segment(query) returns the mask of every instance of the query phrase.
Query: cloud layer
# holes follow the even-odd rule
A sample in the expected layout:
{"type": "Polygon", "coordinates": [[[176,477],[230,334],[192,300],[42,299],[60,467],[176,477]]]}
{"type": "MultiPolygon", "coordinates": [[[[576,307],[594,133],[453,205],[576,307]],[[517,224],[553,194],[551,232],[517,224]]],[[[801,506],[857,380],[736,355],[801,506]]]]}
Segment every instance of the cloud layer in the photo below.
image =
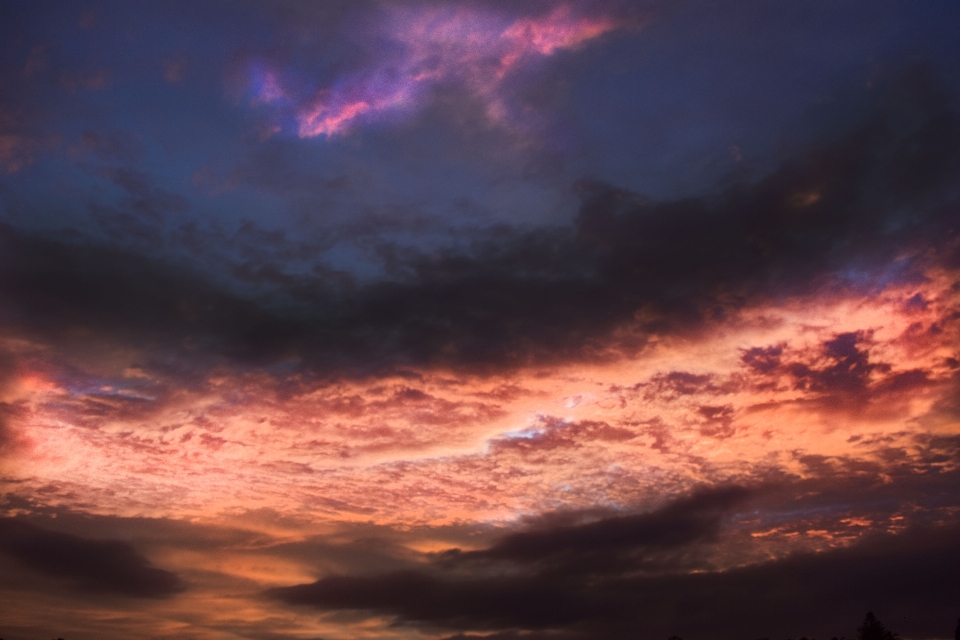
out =
{"type": "Polygon", "coordinates": [[[170,596],[183,590],[183,584],[176,575],[153,566],[127,543],[113,540],[88,540],[75,535],[45,530],[21,521],[8,518],[0,522],[0,550],[29,568],[43,574],[72,581],[77,589],[87,592],[109,592],[131,597],[158,598],[170,596]]]}
{"type": "Polygon", "coordinates": [[[576,638],[659,636],[682,633],[707,638],[756,635],[772,628],[781,633],[829,633],[849,628],[863,609],[871,607],[891,612],[908,612],[924,620],[906,632],[922,637],[944,633],[948,621],[943,614],[959,595],[952,579],[960,565],[953,543],[957,528],[908,530],[895,536],[877,535],[851,547],[820,554],[798,554],[774,561],[719,571],[690,572],[683,562],[654,565],[653,571],[643,571],[643,564],[596,561],[626,548],[643,555],[663,547],[689,550],[715,534],[717,513],[730,508],[731,499],[744,494],[731,489],[703,493],[650,514],[600,520],[587,525],[563,526],[534,533],[517,533],[472,556],[519,564],[521,573],[509,570],[500,575],[470,575],[412,571],[365,577],[330,576],[311,584],[275,589],[270,594],[288,603],[327,609],[356,609],[396,615],[400,621],[428,622],[456,628],[489,629],[565,629],[576,638]],[[546,561],[531,573],[524,571],[533,557],[546,561]],[[535,541],[545,542],[544,546],[526,546],[535,541]]]}
{"type": "MultiPolygon", "coordinates": [[[[296,358],[312,369],[442,365],[496,368],[571,358],[603,358],[610,348],[637,350],[651,334],[692,332],[724,314],[765,299],[800,294],[829,283],[865,294],[892,278],[917,278],[929,264],[953,266],[957,263],[956,203],[951,200],[950,179],[957,165],[957,119],[927,68],[906,69],[886,90],[871,115],[848,134],[801,155],[756,184],[732,189],[715,197],[656,203],[604,184],[581,183],[582,205],[574,228],[532,232],[500,231],[476,239],[467,250],[392,256],[388,245],[381,249],[392,279],[358,286],[310,274],[276,272],[276,265],[238,264],[247,282],[268,286],[273,299],[249,300],[186,272],[110,248],[29,238],[12,228],[4,229],[7,251],[2,282],[3,293],[21,325],[57,332],[50,322],[84,324],[181,344],[189,335],[194,344],[260,363],[296,358]]],[[[170,208],[172,200],[137,183],[133,196],[148,210],[170,208]]],[[[128,173],[113,175],[130,189],[128,173]]]]}

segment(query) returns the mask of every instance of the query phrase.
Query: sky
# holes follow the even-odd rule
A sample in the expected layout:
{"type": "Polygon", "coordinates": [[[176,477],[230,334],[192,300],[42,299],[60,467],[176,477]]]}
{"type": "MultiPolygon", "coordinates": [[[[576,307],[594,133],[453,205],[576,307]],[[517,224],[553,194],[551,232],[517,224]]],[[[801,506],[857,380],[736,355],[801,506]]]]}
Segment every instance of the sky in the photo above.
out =
{"type": "Polygon", "coordinates": [[[868,610],[904,639],[952,639],[960,611],[960,39],[960,6],[953,0],[783,0],[276,1],[52,2],[0,0],[0,637],[6,640],[592,640],[853,637],[868,610]]]}

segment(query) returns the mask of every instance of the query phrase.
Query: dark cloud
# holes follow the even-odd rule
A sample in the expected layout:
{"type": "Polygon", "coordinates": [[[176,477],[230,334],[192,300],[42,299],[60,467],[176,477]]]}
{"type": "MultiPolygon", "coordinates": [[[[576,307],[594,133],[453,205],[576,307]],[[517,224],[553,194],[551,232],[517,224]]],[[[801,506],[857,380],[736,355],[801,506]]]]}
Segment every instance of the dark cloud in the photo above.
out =
{"type": "Polygon", "coordinates": [[[674,503],[656,512],[606,518],[595,522],[516,533],[508,536],[486,550],[453,554],[459,560],[496,560],[523,564],[547,561],[552,563],[567,564],[573,561],[586,570],[623,572],[635,565],[630,556],[647,554],[654,550],[686,546],[712,538],[718,533],[721,519],[735,504],[743,500],[749,492],[738,486],[700,493],[674,503]]]}
{"type": "Polygon", "coordinates": [[[770,374],[780,366],[780,358],[783,353],[784,345],[775,345],[767,347],[755,347],[745,350],[741,359],[744,364],[757,373],[762,374],[770,374]]]}
{"type": "MultiPolygon", "coordinates": [[[[187,336],[194,321],[189,310],[196,309],[206,316],[225,296],[212,287],[180,273],[172,273],[159,264],[121,251],[79,244],[64,243],[28,236],[8,227],[0,229],[0,242],[4,247],[0,285],[4,298],[8,301],[6,321],[13,326],[31,327],[40,335],[53,339],[74,327],[86,326],[95,332],[115,332],[142,340],[146,338],[169,342],[187,336]]],[[[226,328],[208,325],[200,332],[216,334],[226,328]]],[[[237,313],[232,313],[229,325],[236,326],[237,313]]]]}
{"type": "MultiPolygon", "coordinates": [[[[806,392],[808,399],[830,407],[862,408],[869,403],[890,402],[910,392],[927,387],[949,384],[947,380],[932,378],[930,372],[918,369],[895,371],[893,363],[872,360],[869,352],[873,342],[867,332],[848,332],[835,335],[821,343],[818,348],[810,350],[793,350],[785,343],[763,347],[753,347],[742,352],[741,362],[756,377],[751,383],[764,389],[785,380],[794,388],[806,392]]],[[[657,381],[662,388],[668,379],[662,376],[657,381]]],[[[702,385],[691,390],[701,392],[707,389],[702,385]]]]}
{"type": "Polygon", "coordinates": [[[443,640],[551,640],[580,640],[584,634],[568,632],[554,632],[550,631],[532,632],[522,632],[508,631],[489,634],[458,634],[451,636],[446,636],[443,640]]]}
{"type": "Polygon", "coordinates": [[[138,598],[164,598],[182,591],[184,587],[177,575],[153,566],[127,543],[113,540],[91,540],[74,535],[46,530],[16,519],[0,519],[0,551],[41,574],[71,580],[78,590],[111,593],[138,598]]]}
{"type": "Polygon", "coordinates": [[[509,535],[486,550],[466,553],[455,550],[439,555],[438,566],[461,576],[453,579],[440,573],[408,570],[370,577],[331,576],[309,584],[270,590],[270,595],[292,604],[306,604],[325,609],[367,609],[387,612],[412,620],[429,621],[467,628],[493,628],[502,627],[543,628],[576,623],[603,614],[601,605],[582,593],[593,575],[613,580],[637,571],[662,571],[665,564],[674,569],[683,561],[675,556],[666,561],[663,552],[688,547],[712,539],[718,533],[720,518],[749,494],[741,487],[730,487],[703,491],[651,513],[609,517],[585,523],[567,523],[579,516],[574,512],[546,518],[532,530],[509,535]],[[489,561],[507,566],[506,576],[497,571],[489,575],[489,561]],[[518,573],[510,568],[525,568],[518,573]]]}
{"type": "Polygon", "coordinates": [[[852,635],[850,628],[869,607],[882,612],[891,619],[908,620],[901,623],[898,630],[914,637],[942,637],[960,592],[953,577],[960,568],[960,555],[951,541],[960,531],[955,526],[936,529],[912,531],[895,536],[877,536],[850,547],[816,554],[800,554],[781,560],[722,572],[680,575],[662,578],[626,580],[610,585],[609,596],[622,604],[626,626],[639,623],[656,634],[676,633],[700,637],[758,637],[762,635],[852,635]],[[630,616],[630,603],[643,602],[630,616]]]}
{"type": "Polygon", "coordinates": [[[861,401],[866,398],[870,374],[877,369],[890,369],[889,365],[880,365],[870,362],[868,352],[860,346],[866,339],[862,333],[843,333],[823,343],[823,354],[828,364],[817,369],[802,363],[793,363],[786,367],[795,379],[796,387],[817,392],[830,394],[836,397],[861,401]]]}
{"type": "Polygon", "coordinates": [[[957,495],[949,489],[957,483],[958,437],[916,436],[917,457],[896,457],[897,445],[878,450],[880,461],[807,455],[797,458],[809,471],[807,479],[787,478],[771,469],[763,488],[749,492],[733,487],[705,490],[646,514],[614,515],[601,510],[557,512],[523,524],[524,530],[507,535],[480,551],[439,553],[430,565],[385,574],[333,576],[309,584],[271,591],[272,596],[291,604],[396,616],[397,624],[440,625],[461,631],[500,630],[504,638],[558,634],[560,638],[697,637],[851,637],[868,608],[896,624],[895,630],[914,638],[942,638],[960,590],[953,577],[960,568],[960,555],[955,544],[957,495]],[[821,544],[805,547],[794,544],[804,540],[821,544]],[[779,531],[780,541],[767,536],[769,530],[779,531]],[[817,531],[836,536],[820,539],[817,531]],[[795,551],[784,557],[784,547],[795,551]]]}
{"type": "Polygon", "coordinates": [[[715,394],[725,392],[722,387],[717,386],[715,378],[712,374],[697,374],[681,371],[672,371],[668,373],[655,375],[649,383],[638,385],[637,389],[644,388],[647,395],[651,396],[660,395],[672,397],[705,393],[715,394]]]}
{"type": "Polygon", "coordinates": [[[190,208],[189,202],[179,194],[153,186],[150,176],[141,171],[120,167],[102,167],[95,172],[108,180],[121,190],[123,194],[116,206],[90,202],[88,206],[90,218],[99,226],[102,233],[112,240],[155,250],[163,246],[163,225],[171,216],[187,212],[190,208]]]}
{"type": "Polygon", "coordinates": [[[466,630],[502,630],[496,637],[513,638],[527,637],[522,631],[536,631],[531,637],[621,638],[683,636],[718,640],[732,637],[853,635],[853,629],[868,608],[897,623],[897,631],[918,638],[942,637],[949,630],[960,589],[955,579],[960,566],[960,554],[954,542],[960,531],[955,525],[910,529],[897,535],[877,534],[863,538],[854,545],[816,553],[796,553],[782,559],[718,570],[637,572],[629,564],[601,574],[585,567],[560,573],[554,570],[525,571],[530,561],[572,552],[581,557],[617,545],[692,545],[702,540],[700,534],[690,534],[696,528],[676,513],[693,511],[698,500],[708,514],[736,495],[728,489],[679,502],[644,517],[644,524],[633,526],[631,519],[616,519],[535,534],[515,534],[475,556],[495,556],[514,565],[512,570],[491,574],[486,569],[464,574],[462,565],[446,574],[435,570],[409,570],[369,577],[331,576],[310,584],[271,590],[270,595],[289,604],[311,606],[324,610],[367,610],[373,615],[393,615],[398,622],[445,626],[466,630]]]}
{"type": "MultiPolygon", "coordinates": [[[[314,270],[289,268],[290,251],[307,256],[281,233],[258,235],[254,257],[236,264],[233,275],[244,283],[233,293],[206,276],[112,248],[32,237],[8,227],[2,230],[6,251],[0,266],[0,289],[19,326],[56,332],[81,323],[91,330],[176,349],[189,342],[192,347],[260,363],[292,359],[312,370],[352,369],[360,371],[436,363],[484,368],[579,358],[602,358],[643,347],[648,334],[691,330],[718,321],[748,302],[809,290],[829,282],[864,294],[883,280],[845,277],[852,270],[868,274],[897,258],[904,278],[921,259],[935,260],[955,242],[957,206],[939,206],[950,187],[958,149],[956,117],[927,67],[910,67],[880,95],[874,112],[843,138],[808,151],[753,185],[736,187],[712,197],[653,203],[608,185],[588,182],[579,186],[583,203],[573,229],[492,229],[458,250],[432,252],[381,248],[388,278],[364,284],[336,277],[320,264],[314,270]]],[[[187,206],[177,195],[153,188],[143,173],[111,168],[106,175],[128,195],[128,212],[101,211],[103,221],[117,237],[156,235],[155,221],[187,206]]],[[[839,336],[825,348],[834,368],[802,373],[812,387],[861,392],[866,380],[858,338],[839,336]]],[[[241,238],[205,232],[183,229],[182,245],[210,255],[241,238]]],[[[777,353],[745,355],[753,368],[772,367],[777,353]]],[[[696,380],[666,379],[680,394],[696,380]]]]}

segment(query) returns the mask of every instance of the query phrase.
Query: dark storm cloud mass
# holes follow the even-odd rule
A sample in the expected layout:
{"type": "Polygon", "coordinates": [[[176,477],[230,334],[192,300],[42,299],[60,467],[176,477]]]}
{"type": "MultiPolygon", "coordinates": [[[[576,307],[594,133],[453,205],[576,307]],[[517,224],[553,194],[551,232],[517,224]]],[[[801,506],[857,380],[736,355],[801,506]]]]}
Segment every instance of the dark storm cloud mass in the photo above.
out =
{"type": "MultiPolygon", "coordinates": [[[[578,186],[583,202],[573,229],[490,229],[462,249],[426,253],[384,244],[378,249],[389,277],[363,285],[318,266],[314,273],[287,270],[281,256],[297,249],[280,233],[258,235],[259,255],[235,264],[236,278],[271,292],[266,298],[231,292],[223,283],[143,257],[82,240],[41,238],[5,226],[0,289],[7,301],[6,320],[48,339],[80,325],[97,333],[112,331],[142,344],[142,336],[164,348],[185,346],[261,363],[293,359],[318,372],[349,368],[361,371],[435,363],[474,366],[509,366],[574,357],[604,357],[615,329],[632,326],[612,347],[629,352],[642,346],[648,334],[691,330],[761,298],[813,290],[826,284],[866,292],[893,277],[915,277],[918,263],[957,263],[958,207],[952,181],[957,165],[958,134],[955,114],[930,69],[922,64],[905,69],[877,93],[874,109],[842,138],[808,149],[759,182],[731,188],[713,197],[654,203],[606,184],[585,182],[578,186]]],[[[124,169],[103,170],[127,195],[127,216],[143,225],[188,205],[177,195],[153,188],[143,174],[124,169]]],[[[832,370],[804,374],[812,385],[862,385],[866,369],[857,365],[853,338],[840,336],[832,347],[839,364],[832,370]]],[[[194,227],[184,227],[179,238],[200,253],[240,243],[240,235],[208,235],[194,227]]],[[[767,367],[775,355],[756,353],[751,366],[767,367]]]]}
{"type": "Polygon", "coordinates": [[[75,330],[90,331],[91,336],[102,339],[109,335],[123,343],[137,343],[143,348],[168,348],[194,335],[203,343],[237,340],[233,333],[256,325],[259,314],[256,308],[218,291],[213,287],[186,274],[168,271],[160,264],[118,250],[82,244],[61,243],[24,235],[8,227],[0,230],[0,241],[4,246],[2,288],[4,296],[13,303],[3,312],[6,325],[28,328],[29,333],[61,345],[72,342],[75,330]]]}
{"type": "Polygon", "coordinates": [[[895,535],[880,533],[863,537],[852,546],[818,553],[798,553],[781,559],[717,571],[705,565],[693,572],[681,561],[638,572],[636,563],[579,562],[584,558],[605,556],[627,547],[642,554],[667,546],[691,550],[716,533],[718,516],[730,511],[731,501],[745,497],[744,490],[730,488],[703,492],[646,515],[599,520],[593,523],[511,535],[484,551],[472,552],[473,558],[492,557],[506,563],[502,574],[477,566],[465,573],[463,564],[448,564],[450,554],[434,570],[411,570],[367,577],[331,576],[310,584],[271,590],[270,595],[292,605],[307,605],[326,610],[351,609],[396,616],[398,623],[431,624],[468,630],[503,630],[493,637],[513,638],[520,630],[538,630],[532,637],[591,638],[666,637],[672,634],[718,640],[732,637],[853,635],[853,626],[870,607],[900,622],[899,630],[913,638],[945,637],[960,590],[955,578],[960,568],[960,554],[954,542],[960,531],[955,525],[913,528],[895,535]],[[528,562],[547,559],[532,572],[528,562]]]}
{"type": "Polygon", "coordinates": [[[534,530],[509,535],[486,550],[463,553],[456,550],[440,554],[440,568],[476,570],[475,561],[492,561],[516,568],[533,566],[535,571],[485,577],[448,578],[434,573],[411,570],[370,577],[331,576],[310,584],[271,590],[270,595],[292,604],[307,604],[326,609],[363,609],[380,610],[413,620],[486,628],[510,627],[539,628],[570,624],[603,615],[601,604],[582,594],[590,576],[618,577],[641,569],[663,569],[648,561],[661,555],[662,551],[685,547],[710,539],[718,532],[720,518],[749,493],[740,487],[730,487],[701,492],[651,513],[609,517],[581,524],[565,524],[562,520],[577,519],[578,513],[560,514],[534,530]]]}
{"type": "Polygon", "coordinates": [[[462,560],[487,560],[504,561],[523,564],[527,563],[548,562],[566,564],[575,559],[576,563],[592,571],[603,572],[612,569],[620,573],[633,565],[629,556],[639,552],[685,546],[714,537],[719,531],[720,519],[732,506],[746,497],[749,493],[739,486],[696,494],[668,506],[658,512],[607,518],[593,522],[511,534],[484,551],[448,554],[449,559],[462,560]]]}
{"type": "Polygon", "coordinates": [[[184,587],[177,575],[153,566],[130,545],[122,541],[86,539],[75,535],[46,530],[12,518],[0,519],[0,551],[40,574],[71,580],[77,589],[86,592],[105,592],[139,598],[164,598],[182,591],[184,587]]]}

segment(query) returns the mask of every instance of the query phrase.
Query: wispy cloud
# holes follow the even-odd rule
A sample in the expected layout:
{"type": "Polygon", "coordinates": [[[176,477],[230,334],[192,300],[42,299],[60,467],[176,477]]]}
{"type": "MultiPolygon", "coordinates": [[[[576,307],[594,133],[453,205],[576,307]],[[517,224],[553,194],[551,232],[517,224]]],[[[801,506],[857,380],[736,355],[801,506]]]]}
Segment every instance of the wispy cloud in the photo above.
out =
{"type": "Polygon", "coordinates": [[[512,17],[504,13],[469,5],[434,5],[397,7],[382,12],[376,48],[368,53],[370,62],[310,95],[300,97],[284,86],[279,70],[260,63],[250,68],[256,101],[291,110],[295,118],[298,135],[302,138],[340,135],[362,123],[419,110],[427,101],[432,88],[444,85],[455,85],[466,89],[483,103],[487,115],[492,121],[504,122],[512,116],[505,81],[513,74],[563,50],[570,50],[617,28],[621,22],[611,16],[589,14],[569,4],[560,4],[544,15],[512,17]]]}

